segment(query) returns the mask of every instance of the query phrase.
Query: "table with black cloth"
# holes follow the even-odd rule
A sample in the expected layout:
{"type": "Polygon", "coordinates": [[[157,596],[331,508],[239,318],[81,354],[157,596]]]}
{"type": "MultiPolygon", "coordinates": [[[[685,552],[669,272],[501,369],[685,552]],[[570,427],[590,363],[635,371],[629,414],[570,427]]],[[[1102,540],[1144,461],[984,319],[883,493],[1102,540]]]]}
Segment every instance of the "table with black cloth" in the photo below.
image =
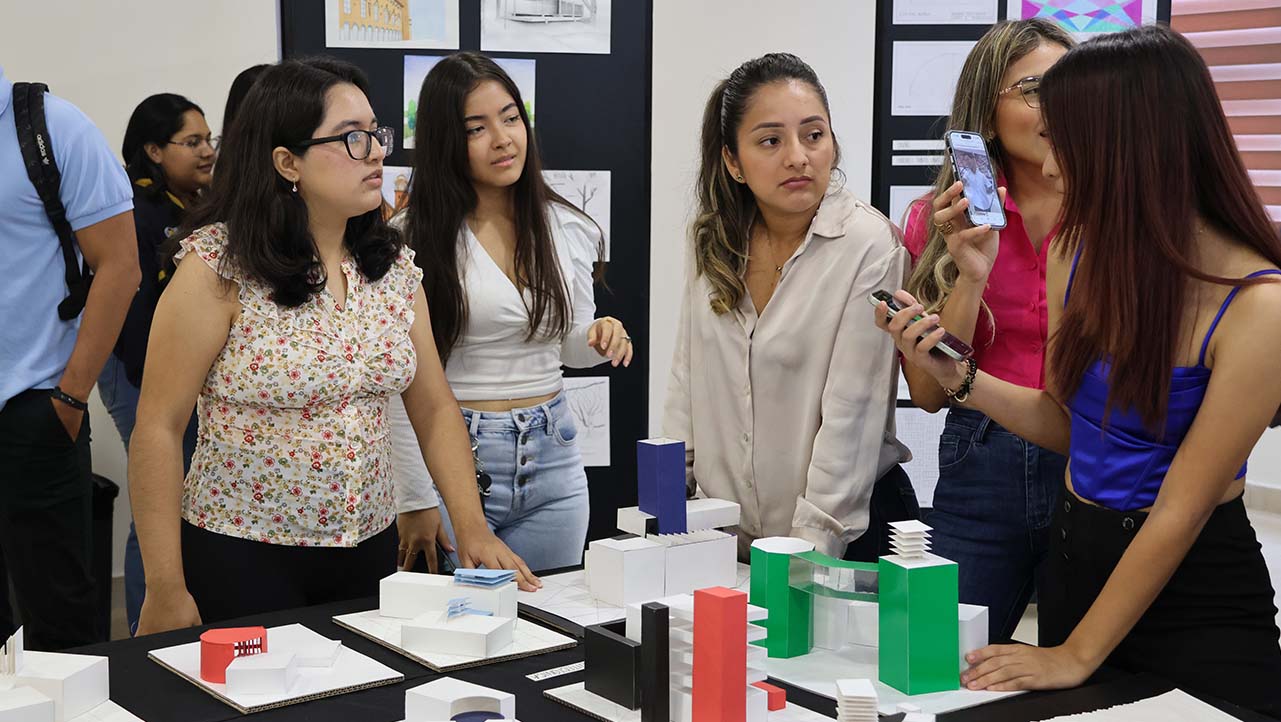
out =
{"type": "MultiPolygon", "coordinates": [[[[404,719],[404,691],[442,676],[390,650],[332,623],[332,616],[377,608],[376,597],[291,610],[220,623],[219,627],[259,625],[269,627],[298,623],[395,669],[406,677],[399,683],[252,714],[253,722],[391,722],[404,719]]],[[[205,626],[79,648],[75,653],[109,656],[111,699],[146,722],[217,722],[242,718],[239,712],[147,658],[148,651],[196,641],[205,626]]],[[[938,716],[938,722],[1028,722],[1065,714],[1080,713],[1153,696],[1171,690],[1170,685],[1151,678],[1102,670],[1083,687],[1062,691],[1021,695],[978,707],[938,716]]],[[[582,646],[571,649],[449,673],[453,677],[517,695],[517,717],[524,722],[578,722],[592,719],[543,696],[543,691],[583,680],[582,671],[537,682],[529,680],[526,675],[583,661],[582,646]]],[[[789,700],[834,718],[835,702],[784,684],[789,700]]],[[[1270,722],[1265,718],[1225,703],[1206,700],[1245,722],[1270,722]]],[[[881,718],[890,722],[902,718],[898,715],[881,718]]]]}

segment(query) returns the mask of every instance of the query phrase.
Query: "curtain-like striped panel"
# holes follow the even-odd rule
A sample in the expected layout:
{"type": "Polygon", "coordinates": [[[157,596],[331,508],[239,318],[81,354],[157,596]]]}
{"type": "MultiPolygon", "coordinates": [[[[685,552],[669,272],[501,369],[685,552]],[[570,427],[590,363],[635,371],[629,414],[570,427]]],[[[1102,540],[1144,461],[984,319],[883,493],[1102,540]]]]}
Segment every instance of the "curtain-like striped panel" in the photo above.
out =
{"type": "Polygon", "coordinates": [[[1273,219],[1281,224],[1281,0],[1172,0],[1172,27],[1186,36],[1198,48],[1210,69],[1240,151],[1255,184],[1273,219]]]}

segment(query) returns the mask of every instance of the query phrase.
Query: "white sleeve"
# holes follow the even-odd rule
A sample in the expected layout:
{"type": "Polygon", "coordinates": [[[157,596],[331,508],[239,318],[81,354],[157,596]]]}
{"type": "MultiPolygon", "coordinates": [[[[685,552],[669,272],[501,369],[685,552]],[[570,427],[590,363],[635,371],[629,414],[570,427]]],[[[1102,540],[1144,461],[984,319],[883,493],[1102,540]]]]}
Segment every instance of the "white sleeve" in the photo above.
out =
{"type": "Polygon", "coordinates": [[[561,265],[572,267],[565,281],[570,291],[572,316],[569,330],[561,343],[561,360],[563,365],[573,368],[590,368],[609,360],[587,345],[588,332],[595,318],[593,267],[599,256],[601,234],[595,224],[575,211],[554,204],[550,207],[553,236],[558,239],[557,252],[569,254],[570,263],[561,265]]]}
{"type": "Polygon", "coordinates": [[[439,506],[439,499],[424,460],[420,446],[402,399],[398,394],[389,398],[387,417],[392,449],[392,460],[391,473],[393,481],[396,510],[398,514],[433,508],[439,506]]]}

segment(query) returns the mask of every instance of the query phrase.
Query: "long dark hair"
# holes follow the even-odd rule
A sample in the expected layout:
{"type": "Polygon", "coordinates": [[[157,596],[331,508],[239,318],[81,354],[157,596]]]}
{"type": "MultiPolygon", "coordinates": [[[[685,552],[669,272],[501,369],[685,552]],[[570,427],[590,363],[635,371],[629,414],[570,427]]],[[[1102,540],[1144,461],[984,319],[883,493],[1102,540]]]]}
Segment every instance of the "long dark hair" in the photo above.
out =
{"type": "Polygon", "coordinates": [[[1108,410],[1133,408],[1155,433],[1163,429],[1190,279],[1225,285],[1244,285],[1256,282],[1210,275],[1196,268],[1197,216],[1281,267],[1281,241],[1246,173],[1204,60],[1184,37],[1162,26],[1150,26],[1098,37],[1071,49],[1044,77],[1039,91],[1047,128],[1066,187],[1058,252],[1065,258],[1081,251],[1072,291],[1050,351],[1055,383],[1064,397],[1073,394],[1088,366],[1102,358],[1110,363],[1108,410]]]}
{"type": "MultiPolygon", "coordinates": [[[[227,247],[221,262],[272,288],[274,302],[287,307],[297,307],[323,288],[327,279],[310,231],[307,205],[273,166],[272,153],[275,147],[293,147],[312,136],[324,118],[328,89],[346,82],[367,93],[367,79],[358,67],[332,58],[319,57],[301,60],[287,60],[267,69],[252,87],[244,102],[255,111],[251,122],[236,122],[217,168],[211,190],[192,213],[185,232],[174,237],[181,238],[195,228],[220,221],[227,224],[227,247]]],[[[344,243],[364,277],[372,281],[383,277],[394,262],[402,245],[398,234],[385,223],[379,208],[347,220],[344,243]]]]}
{"type": "Polygon", "coordinates": [[[551,201],[581,213],[574,205],[547,186],[536,141],[518,86],[496,62],[476,52],[461,52],[441,59],[429,72],[422,85],[417,106],[413,166],[415,170],[410,181],[406,239],[424,273],[424,288],[430,310],[433,334],[442,361],[446,361],[467,323],[468,308],[459,266],[460,231],[478,201],[471,176],[464,121],[466,96],[485,80],[498,81],[515,102],[527,134],[525,165],[519,180],[512,187],[516,229],[515,270],[520,287],[528,290],[529,339],[562,337],[568,332],[572,315],[567,284],[557,259],[547,212],[551,201]]]}
{"type": "MultiPolygon", "coordinates": [[[[715,313],[722,314],[737,306],[746,290],[743,278],[747,267],[749,232],[758,212],[755,196],[746,184],[735,182],[725,165],[722,153],[724,148],[737,155],[737,134],[749,101],[758,89],[774,82],[797,80],[810,86],[818,94],[830,122],[831,113],[826,92],[813,69],[798,57],[788,53],[771,53],[743,63],[715,87],[707,102],[703,117],[701,145],[701,162],[697,191],[699,208],[692,230],[697,274],[705,276],[712,289],[708,302],[715,313]]],[[[840,146],[833,131],[832,137],[835,153],[833,169],[840,163],[840,146]]]]}
{"type": "Polygon", "coordinates": [[[168,188],[168,183],[162,167],[148,156],[146,149],[147,144],[154,144],[163,148],[183,126],[185,113],[192,110],[204,115],[203,109],[183,96],[171,93],[162,93],[148,96],[134,110],[129,119],[122,144],[122,155],[131,183],[146,179],[151,182],[141,189],[148,197],[159,198],[168,188]]]}
{"type": "Polygon", "coordinates": [[[222,133],[225,137],[230,132],[233,122],[238,115],[244,100],[256,80],[271,65],[265,64],[258,64],[245,69],[238,74],[231,85],[225,106],[222,123],[222,133]]]}

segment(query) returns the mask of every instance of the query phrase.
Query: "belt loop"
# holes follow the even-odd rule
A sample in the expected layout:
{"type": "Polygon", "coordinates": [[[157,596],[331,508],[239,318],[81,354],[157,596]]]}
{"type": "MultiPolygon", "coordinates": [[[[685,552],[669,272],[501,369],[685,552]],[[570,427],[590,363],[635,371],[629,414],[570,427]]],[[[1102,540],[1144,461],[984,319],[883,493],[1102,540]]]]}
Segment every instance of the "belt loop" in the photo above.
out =
{"type": "Polygon", "coordinates": [[[544,413],[545,419],[545,434],[549,436],[553,434],[556,431],[555,426],[556,422],[551,410],[550,405],[551,402],[545,402],[538,407],[544,413]]]}
{"type": "Polygon", "coordinates": [[[982,443],[984,440],[991,422],[989,415],[983,414],[979,423],[975,430],[972,440],[973,443],[982,443]]]}
{"type": "Polygon", "coordinates": [[[471,417],[469,425],[469,434],[473,442],[477,441],[478,433],[478,428],[479,420],[481,415],[480,412],[473,411],[471,413],[471,417]]]}

